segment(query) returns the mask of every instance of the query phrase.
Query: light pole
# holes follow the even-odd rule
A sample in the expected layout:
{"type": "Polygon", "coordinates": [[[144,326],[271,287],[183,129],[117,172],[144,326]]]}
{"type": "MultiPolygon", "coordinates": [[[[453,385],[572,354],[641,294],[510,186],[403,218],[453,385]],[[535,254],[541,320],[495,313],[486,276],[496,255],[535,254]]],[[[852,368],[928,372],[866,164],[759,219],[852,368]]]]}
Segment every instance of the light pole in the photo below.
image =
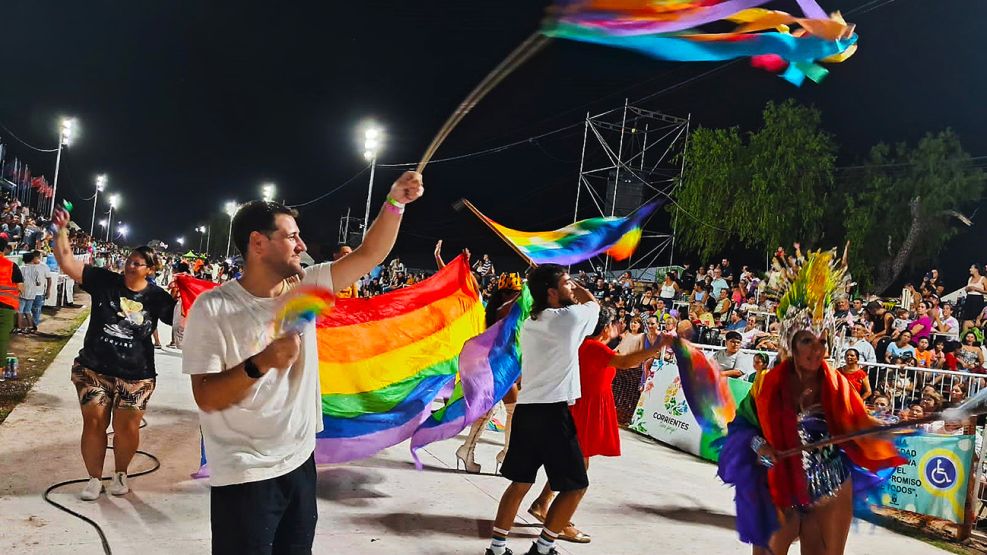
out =
{"type": "MultiPolygon", "coordinates": [[[[205,226],[200,226],[196,228],[196,231],[200,233],[200,253],[203,252],[202,249],[203,239],[208,232],[208,228],[205,226]]],[[[208,240],[207,242],[207,251],[208,249],[208,240]]]]}
{"type": "Polygon", "coordinates": [[[371,126],[365,130],[364,137],[364,156],[371,164],[368,188],[368,192],[362,238],[365,238],[369,224],[369,220],[372,192],[376,161],[380,146],[382,135],[381,130],[375,126],[371,126]]]}
{"type": "Polygon", "coordinates": [[[63,118],[61,121],[59,144],[57,154],[52,193],[48,216],[49,220],[53,217],[54,201],[57,191],[60,163],[62,148],[70,145],[74,137],[76,121],[74,118],[63,118]]]}
{"type": "Polygon", "coordinates": [[[105,174],[102,174],[96,177],[96,193],[94,196],[94,201],[92,221],[91,225],[90,236],[92,237],[94,233],[94,229],[96,221],[95,218],[97,208],[98,200],[98,194],[104,190],[107,178],[105,174]]]}
{"type": "Polygon", "coordinates": [[[108,218],[107,232],[106,239],[109,243],[110,239],[110,231],[112,228],[112,223],[113,211],[117,206],[120,199],[118,194],[114,194],[109,197],[110,208],[108,218]]]}
{"type": "Polygon", "coordinates": [[[117,228],[117,236],[126,239],[126,235],[128,234],[129,229],[127,225],[123,222],[119,222],[117,228]]]}
{"type": "Polygon", "coordinates": [[[276,185],[273,183],[266,183],[261,186],[262,195],[262,199],[266,202],[270,202],[274,201],[276,190],[276,185]]]}
{"type": "Polygon", "coordinates": [[[226,250],[226,258],[229,258],[230,254],[230,249],[232,233],[232,229],[233,219],[237,211],[238,207],[237,203],[234,201],[230,201],[225,204],[225,212],[229,215],[230,219],[227,247],[226,250]]]}

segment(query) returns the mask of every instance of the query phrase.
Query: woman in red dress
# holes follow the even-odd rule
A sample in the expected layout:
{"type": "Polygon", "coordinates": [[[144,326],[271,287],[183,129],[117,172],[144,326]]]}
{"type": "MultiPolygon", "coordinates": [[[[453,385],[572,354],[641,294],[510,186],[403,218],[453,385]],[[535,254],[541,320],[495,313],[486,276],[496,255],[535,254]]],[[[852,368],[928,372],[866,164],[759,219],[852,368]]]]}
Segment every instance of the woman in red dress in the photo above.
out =
{"type": "Polygon", "coordinates": [[[862,399],[866,401],[872,394],[872,389],[869,380],[868,373],[859,366],[859,354],[857,350],[853,348],[849,348],[845,353],[845,365],[838,369],[861,396],[862,399]]]}
{"type": "MultiPolygon", "coordinates": [[[[662,347],[671,344],[664,335],[649,348],[626,354],[619,354],[607,346],[608,342],[620,335],[614,310],[603,307],[593,334],[585,338],[579,350],[581,397],[570,408],[576,429],[577,436],[587,469],[591,456],[620,456],[620,443],[617,413],[611,385],[616,374],[616,368],[625,368],[639,366],[645,361],[658,355],[662,347]]],[[[542,523],[554,495],[547,483],[542,492],[527,511],[542,523]]],[[[570,523],[559,535],[559,539],[580,543],[588,543],[591,538],[570,523]]]]}

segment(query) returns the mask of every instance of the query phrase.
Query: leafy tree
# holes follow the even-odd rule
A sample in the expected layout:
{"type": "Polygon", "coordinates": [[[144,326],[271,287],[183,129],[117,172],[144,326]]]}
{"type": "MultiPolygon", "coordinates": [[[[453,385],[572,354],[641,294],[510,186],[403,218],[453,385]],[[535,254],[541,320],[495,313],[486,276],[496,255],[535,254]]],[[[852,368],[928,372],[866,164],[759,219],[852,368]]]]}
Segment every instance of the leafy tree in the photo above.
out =
{"type": "Polygon", "coordinates": [[[672,210],[678,213],[677,233],[685,246],[708,258],[721,254],[730,243],[737,242],[766,251],[798,239],[816,239],[822,231],[829,192],[833,186],[837,146],[831,135],[820,128],[821,116],[817,109],[800,105],[790,100],[780,104],[768,103],[764,111],[762,128],[748,135],[746,145],[737,129],[699,129],[692,134],[686,153],[686,170],[672,210]]]}
{"type": "Polygon", "coordinates": [[[906,267],[929,262],[958,230],[960,225],[971,225],[961,211],[974,205],[981,197],[987,177],[981,169],[974,167],[955,134],[949,129],[935,134],[928,134],[914,147],[901,143],[892,147],[882,143],[872,148],[867,163],[848,177],[845,207],[836,215],[845,221],[847,238],[851,244],[850,271],[865,289],[881,293],[887,290],[906,267]]]}

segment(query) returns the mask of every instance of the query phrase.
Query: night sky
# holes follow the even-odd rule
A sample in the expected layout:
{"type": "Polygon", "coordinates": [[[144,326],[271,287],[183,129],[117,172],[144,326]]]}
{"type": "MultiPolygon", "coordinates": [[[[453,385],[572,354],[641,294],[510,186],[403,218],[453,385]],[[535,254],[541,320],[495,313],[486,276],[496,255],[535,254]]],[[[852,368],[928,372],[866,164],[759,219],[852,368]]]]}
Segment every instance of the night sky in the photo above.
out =
{"type": "MultiPolygon", "coordinates": [[[[57,117],[69,114],[79,119],[82,135],[64,155],[58,191],[77,203],[74,218],[88,230],[92,204],[81,199],[92,195],[96,173],[109,174],[109,190],[123,195],[119,217],[131,227],[134,242],[157,238],[170,243],[180,234],[197,247],[195,228],[220,212],[224,201],[257,198],[262,181],[276,182],[279,196],[291,204],[307,202],[337,187],[365,168],[359,124],[371,118],[386,130],[380,164],[415,162],[449,113],[489,70],[538,26],[547,1],[484,2],[463,0],[324,2],[87,1],[6,0],[2,9],[0,122],[32,144],[51,149],[57,142],[57,117]]],[[[556,40],[491,93],[458,128],[439,151],[438,159],[490,148],[575,124],[571,129],[491,155],[432,165],[425,171],[426,197],[408,210],[396,253],[412,265],[429,266],[434,239],[444,238],[448,257],[464,246],[493,255],[500,268],[521,267],[521,262],[468,214],[453,211],[450,204],[464,196],[507,226],[532,229],[554,228],[571,221],[585,113],[603,111],[652,94],[712,69],[714,64],[664,64],[629,52],[556,40]]],[[[838,137],[843,165],[856,163],[876,141],[915,141],[925,133],[952,126],[972,155],[987,155],[986,52],[975,39],[987,17],[987,3],[898,0],[847,18],[858,25],[860,51],[819,85],[808,83],[800,89],[742,62],[644,101],[640,106],[692,119],[695,125],[756,127],[765,101],[792,98],[821,108],[825,127],[838,137]]],[[[301,209],[302,234],[316,254],[335,244],[339,218],[349,207],[362,216],[369,177],[366,172],[336,192],[301,209]]],[[[987,261],[982,224],[957,239],[949,250],[965,260],[987,261]]],[[[52,179],[55,155],[34,153],[0,130],[12,153],[52,179]]],[[[374,213],[400,169],[377,168],[374,213]]],[[[822,0],[823,8],[849,10],[866,2],[822,0]]],[[[770,6],[794,11],[794,0],[770,6]]]]}

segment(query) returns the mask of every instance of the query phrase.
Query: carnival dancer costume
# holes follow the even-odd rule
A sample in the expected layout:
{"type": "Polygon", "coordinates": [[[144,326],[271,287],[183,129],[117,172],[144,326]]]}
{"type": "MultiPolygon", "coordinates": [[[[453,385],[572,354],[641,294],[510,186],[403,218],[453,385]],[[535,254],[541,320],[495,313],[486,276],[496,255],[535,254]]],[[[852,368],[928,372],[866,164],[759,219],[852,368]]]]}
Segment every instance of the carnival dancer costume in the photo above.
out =
{"type": "Polygon", "coordinates": [[[847,279],[845,266],[837,262],[833,252],[810,253],[801,267],[776,261],[770,286],[779,300],[777,312],[780,322],[780,364],[757,377],[749,395],[738,406],[736,418],[731,422],[720,454],[718,474],[723,481],[736,487],[737,525],[741,541],[767,548],[771,535],[781,527],[780,516],[791,509],[807,513],[818,503],[836,494],[851,476],[855,495],[858,500],[875,491],[890,475],[890,469],[906,462],[891,442],[867,437],[778,459],[773,465],[758,456],[757,451],[766,443],[780,452],[876,425],[859,395],[846,378],[823,362],[820,371],[820,402],[810,407],[800,407],[800,399],[792,399],[792,380],[798,380],[792,353],[788,352],[796,333],[806,329],[819,337],[835,337],[833,295],[844,288],[847,279]]]}

